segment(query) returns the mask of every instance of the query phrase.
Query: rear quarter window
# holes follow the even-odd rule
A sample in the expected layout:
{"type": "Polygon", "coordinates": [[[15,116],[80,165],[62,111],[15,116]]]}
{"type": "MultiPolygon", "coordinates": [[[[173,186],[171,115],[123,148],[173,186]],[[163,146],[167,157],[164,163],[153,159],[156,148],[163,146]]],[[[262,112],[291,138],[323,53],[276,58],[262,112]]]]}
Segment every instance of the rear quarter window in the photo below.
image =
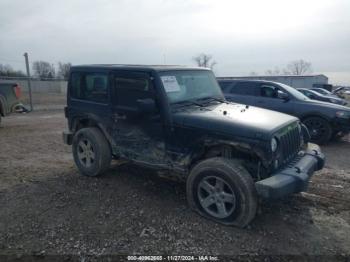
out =
{"type": "Polygon", "coordinates": [[[103,103],[108,103],[108,74],[104,73],[92,73],[72,72],[70,80],[70,94],[72,98],[103,103]]]}

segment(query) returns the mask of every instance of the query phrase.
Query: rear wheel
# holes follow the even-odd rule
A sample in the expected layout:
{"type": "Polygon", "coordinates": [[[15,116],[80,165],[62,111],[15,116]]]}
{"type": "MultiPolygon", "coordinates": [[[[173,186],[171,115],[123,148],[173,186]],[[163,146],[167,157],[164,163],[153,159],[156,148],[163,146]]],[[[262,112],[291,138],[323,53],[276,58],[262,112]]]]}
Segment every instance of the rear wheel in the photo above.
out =
{"type": "Polygon", "coordinates": [[[244,227],[250,223],[255,216],[257,207],[257,197],[254,183],[250,175],[241,165],[238,161],[222,158],[211,158],[201,162],[194,167],[189,176],[187,182],[187,196],[190,207],[201,215],[223,224],[244,227]]]}
{"type": "Polygon", "coordinates": [[[74,159],[77,166],[81,174],[88,176],[97,176],[105,172],[109,168],[111,160],[111,150],[108,142],[104,136],[98,128],[92,127],[90,128],[84,128],[78,131],[74,136],[72,146],[74,159]]]}
{"type": "Polygon", "coordinates": [[[318,117],[309,117],[305,119],[304,118],[303,122],[307,127],[309,131],[311,138],[311,142],[313,142],[319,144],[323,144],[329,141],[332,135],[332,129],[328,121],[322,118],[318,117]]]}

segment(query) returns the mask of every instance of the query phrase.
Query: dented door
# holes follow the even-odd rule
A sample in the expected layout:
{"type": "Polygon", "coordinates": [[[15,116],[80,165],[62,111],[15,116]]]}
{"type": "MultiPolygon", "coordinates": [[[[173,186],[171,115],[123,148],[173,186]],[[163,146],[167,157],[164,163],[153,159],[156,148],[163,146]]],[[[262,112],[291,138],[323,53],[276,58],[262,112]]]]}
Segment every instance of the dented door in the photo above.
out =
{"type": "Polygon", "coordinates": [[[113,111],[112,115],[113,125],[113,132],[112,136],[114,140],[118,154],[123,157],[147,164],[156,165],[160,165],[164,164],[165,151],[163,122],[158,109],[154,114],[142,114],[137,107],[137,100],[149,98],[155,99],[155,92],[152,79],[148,73],[142,72],[134,72],[114,72],[112,77],[113,87],[112,104],[113,111]]]}

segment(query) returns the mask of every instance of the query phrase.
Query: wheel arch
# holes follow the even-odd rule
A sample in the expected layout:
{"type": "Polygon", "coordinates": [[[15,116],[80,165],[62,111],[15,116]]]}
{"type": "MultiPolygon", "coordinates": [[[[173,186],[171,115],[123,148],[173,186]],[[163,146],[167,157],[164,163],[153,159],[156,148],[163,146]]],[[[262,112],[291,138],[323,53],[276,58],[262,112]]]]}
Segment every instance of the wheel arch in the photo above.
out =
{"type": "Polygon", "coordinates": [[[214,142],[206,140],[199,144],[203,145],[192,154],[191,161],[189,167],[189,171],[198,163],[206,159],[217,157],[221,157],[233,159],[244,160],[252,160],[254,159],[260,161],[263,165],[268,168],[269,162],[266,156],[262,150],[247,143],[243,142],[237,142],[221,140],[214,142]]]}
{"type": "Polygon", "coordinates": [[[92,115],[88,115],[90,116],[85,116],[77,117],[72,120],[72,126],[71,130],[73,134],[74,134],[83,128],[94,127],[98,128],[105,137],[110,144],[112,144],[113,141],[112,138],[108,132],[107,129],[101,122],[98,118],[92,115]]]}
{"type": "Polygon", "coordinates": [[[308,113],[301,116],[300,119],[302,123],[305,119],[306,119],[310,117],[318,117],[323,119],[329,122],[331,121],[331,118],[325,115],[318,112],[311,112],[313,113],[308,113]]]}

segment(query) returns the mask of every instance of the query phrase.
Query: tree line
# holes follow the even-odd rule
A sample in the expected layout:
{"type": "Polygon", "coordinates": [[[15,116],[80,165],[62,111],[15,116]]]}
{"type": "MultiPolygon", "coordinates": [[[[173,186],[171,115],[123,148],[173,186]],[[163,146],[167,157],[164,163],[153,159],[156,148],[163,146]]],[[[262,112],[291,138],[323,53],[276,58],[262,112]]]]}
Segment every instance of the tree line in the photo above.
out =
{"type": "MultiPolygon", "coordinates": [[[[69,72],[71,65],[71,63],[65,63],[59,62],[56,67],[55,65],[48,62],[39,60],[40,61],[35,61],[33,62],[31,67],[32,71],[32,76],[33,76],[39,79],[43,80],[58,79],[56,78],[68,80],[69,72]]],[[[0,76],[13,77],[24,77],[27,75],[21,70],[16,70],[12,68],[12,66],[5,64],[0,64],[0,76]]]]}
{"type": "MultiPolygon", "coordinates": [[[[299,60],[290,61],[284,68],[280,69],[279,67],[275,67],[274,69],[269,69],[265,71],[265,75],[304,75],[312,72],[312,64],[302,59],[297,59],[299,60]]],[[[213,58],[213,56],[209,54],[202,53],[195,56],[191,59],[196,63],[196,65],[200,67],[204,67],[213,69],[214,67],[217,63],[213,58]]],[[[258,73],[254,71],[250,73],[251,76],[258,75],[258,73]]]]}
{"type": "MultiPolygon", "coordinates": [[[[54,79],[56,78],[68,80],[69,72],[72,63],[66,63],[58,62],[57,69],[55,65],[48,62],[39,60],[32,63],[32,75],[37,78],[44,80],[54,79]]],[[[301,59],[289,62],[286,67],[281,69],[277,67],[265,71],[265,75],[303,75],[312,72],[312,67],[311,63],[301,59]]],[[[198,55],[193,57],[192,60],[200,67],[204,67],[213,69],[217,63],[210,54],[202,53],[198,55]]],[[[15,70],[9,65],[0,64],[0,76],[15,77],[25,77],[26,75],[23,71],[19,70],[15,70]]],[[[259,75],[255,72],[251,72],[250,75],[259,75]]]]}

